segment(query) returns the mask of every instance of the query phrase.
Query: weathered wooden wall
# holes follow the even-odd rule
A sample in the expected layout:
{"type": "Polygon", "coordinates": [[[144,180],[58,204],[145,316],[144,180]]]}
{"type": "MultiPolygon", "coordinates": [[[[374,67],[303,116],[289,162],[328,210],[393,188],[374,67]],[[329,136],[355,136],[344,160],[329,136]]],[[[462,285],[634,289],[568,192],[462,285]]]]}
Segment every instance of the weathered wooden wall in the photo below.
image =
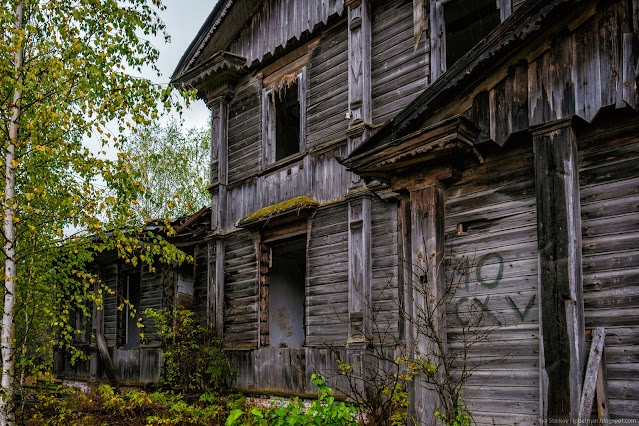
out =
{"type": "Polygon", "coordinates": [[[342,201],[328,206],[319,208],[312,219],[307,255],[307,285],[306,308],[306,322],[307,326],[306,345],[311,346],[334,345],[345,345],[348,335],[348,208],[347,203],[342,201]]]}
{"type": "Polygon", "coordinates": [[[371,250],[372,280],[371,291],[373,331],[381,341],[399,342],[400,302],[398,295],[398,239],[397,206],[396,202],[387,202],[376,199],[372,202],[371,226],[371,250]]]}
{"type": "Polygon", "coordinates": [[[377,124],[381,124],[392,117],[415,98],[427,86],[429,77],[429,59],[430,43],[428,35],[429,16],[426,10],[424,20],[425,27],[418,48],[414,51],[413,32],[413,3],[401,0],[395,0],[387,2],[380,2],[373,8],[372,19],[371,76],[371,86],[373,122],[377,124]]]}
{"type": "Polygon", "coordinates": [[[459,355],[464,354],[464,345],[479,339],[468,351],[468,368],[477,368],[465,389],[465,400],[477,424],[495,424],[504,425],[536,423],[540,415],[539,348],[539,298],[534,170],[532,148],[525,140],[521,143],[514,143],[498,154],[488,157],[483,164],[465,170],[460,180],[446,189],[445,216],[446,250],[449,257],[447,281],[460,285],[448,307],[447,321],[449,350],[459,355]],[[460,235],[457,231],[460,224],[468,230],[460,235]],[[473,321],[479,321],[480,327],[473,326],[473,321]]]}
{"type": "Polygon", "coordinates": [[[193,310],[198,318],[206,325],[207,319],[207,315],[208,273],[208,250],[206,245],[198,245],[194,250],[194,284],[193,310]]]}
{"type": "Polygon", "coordinates": [[[331,0],[302,2],[298,0],[267,0],[253,16],[228,49],[230,52],[246,58],[249,66],[255,61],[262,61],[267,54],[274,54],[277,48],[285,47],[289,41],[294,38],[299,40],[304,33],[312,31],[315,26],[320,23],[326,24],[330,16],[342,14],[344,7],[344,0],[331,0]]]}
{"type": "Polygon", "coordinates": [[[235,96],[229,106],[228,129],[228,175],[229,183],[233,183],[256,173],[260,166],[261,152],[261,107],[262,103],[260,82],[253,78],[249,78],[240,85],[236,90],[235,96]]]}
{"type": "Polygon", "coordinates": [[[224,291],[224,336],[226,345],[232,348],[256,348],[258,339],[258,274],[255,238],[248,231],[240,231],[232,234],[225,240],[224,291]]]}
{"type": "Polygon", "coordinates": [[[155,321],[143,313],[148,309],[159,310],[163,308],[164,284],[161,273],[150,272],[148,266],[144,265],[141,267],[140,282],[140,307],[135,307],[137,316],[143,319],[144,328],[139,330],[144,333],[149,345],[155,346],[160,345],[161,341],[160,337],[157,332],[157,327],[155,321]]]}
{"type": "Polygon", "coordinates": [[[312,148],[344,137],[349,123],[345,115],[348,110],[348,44],[346,23],[344,21],[331,31],[330,35],[309,53],[311,57],[308,64],[307,119],[307,147],[312,148]]]}
{"type": "MultiPolygon", "coordinates": [[[[117,293],[112,294],[106,291],[103,293],[104,315],[104,334],[107,345],[116,345],[116,337],[117,317],[116,313],[117,303],[117,293]]],[[[110,265],[105,265],[101,272],[101,279],[111,292],[116,292],[117,286],[117,277],[118,267],[115,263],[110,265]]]]}
{"type": "Polygon", "coordinates": [[[605,353],[606,361],[609,408],[612,418],[626,418],[639,420],[639,315],[638,309],[639,293],[639,127],[635,118],[624,126],[606,124],[596,131],[589,132],[579,139],[582,219],[584,296],[586,328],[606,327],[605,353]]]}

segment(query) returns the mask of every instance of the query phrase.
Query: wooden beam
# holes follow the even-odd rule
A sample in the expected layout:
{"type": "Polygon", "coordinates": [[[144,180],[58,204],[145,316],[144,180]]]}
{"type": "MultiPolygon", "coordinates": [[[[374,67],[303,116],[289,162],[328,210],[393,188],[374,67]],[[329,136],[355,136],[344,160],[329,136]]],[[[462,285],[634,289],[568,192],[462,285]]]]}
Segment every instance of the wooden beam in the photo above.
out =
{"type": "Polygon", "coordinates": [[[595,329],[587,366],[581,398],[579,410],[578,425],[586,422],[590,417],[593,401],[599,380],[599,373],[602,369],[602,357],[604,349],[605,335],[605,330],[602,326],[595,329]]]}
{"type": "MultiPolygon", "coordinates": [[[[437,185],[410,192],[411,226],[412,297],[413,309],[413,317],[429,316],[431,311],[436,316],[435,323],[439,324],[439,329],[426,331],[439,334],[441,339],[445,338],[445,315],[439,302],[443,296],[445,281],[443,263],[444,241],[444,190],[437,185]],[[433,302],[437,306],[427,306],[433,302]]],[[[440,405],[437,393],[427,388],[424,377],[420,375],[415,378],[414,395],[410,396],[414,405],[409,408],[409,417],[414,417],[418,424],[436,424],[434,412],[438,410],[440,405]]],[[[428,339],[420,328],[425,324],[413,324],[411,340],[409,344],[415,357],[426,357],[437,362],[439,350],[435,342],[428,339]]]]}
{"type": "Polygon", "coordinates": [[[371,291],[372,274],[371,247],[371,200],[368,193],[361,193],[349,201],[349,224],[348,249],[349,261],[348,265],[349,289],[348,296],[349,324],[348,344],[365,343],[371,336],[372,326],[371,309],[372,302],[371,291]]]}
{"type": "Polygon", "coordinates": [[[542,375],[547,376],[546,387],[541,390],[544,403],[543,418],[575,419],[578,413],[585,354],[583,293],[581,251],[581,225],[578,168],[578,155],[572,119],[566,119],[533,128],[533,144],[535,159],[535,179],[540,289],[541,295],[541,319],[543,356],[542,375]]]}
{"type": "Polygon", "coordinates": [[[371,77],[371,8],[369,0],[363,0],[359,2],[349,4],[348,9],[348,67],[349,71],[348,78],[349,87],[348,97],[350,124],[355,124],[362,121],[368,123],[372,122],[371,77]]]}

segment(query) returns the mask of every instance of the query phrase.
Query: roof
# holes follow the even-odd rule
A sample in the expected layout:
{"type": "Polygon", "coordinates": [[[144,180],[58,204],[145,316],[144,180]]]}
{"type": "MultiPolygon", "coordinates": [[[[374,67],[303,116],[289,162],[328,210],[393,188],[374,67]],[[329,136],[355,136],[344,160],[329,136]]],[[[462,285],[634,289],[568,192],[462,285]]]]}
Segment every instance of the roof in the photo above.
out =
{"type": "Polygon", "coordinates": [[[319,204],[318,202],[306,196],[300,196],[289,200],[263,208],[252,214],[238,221],[236,226],[243,228],[265,223],[274,218],[292,215],[300,215],[302,211],[314,210],[319,204]]]}
{"type": "MultiPolygon", "coordinates": [[[[352,151],[348,159],[360,156],[365,152],[374,152],[376,148],[403,137],[419,129],[433,113],[466,91],[473,89],[497,68],[503,65],[517,52],[522,50],[533,39],[540,35],[556,22],[567,17],[574,16],[574,12],[580,10],[572,0],[529,0],[496,28],[491,33],[444,73],[391,120],[387,122],[352,151]]],[[[586,2],[579,2],[581,6],[586,2]]]]}

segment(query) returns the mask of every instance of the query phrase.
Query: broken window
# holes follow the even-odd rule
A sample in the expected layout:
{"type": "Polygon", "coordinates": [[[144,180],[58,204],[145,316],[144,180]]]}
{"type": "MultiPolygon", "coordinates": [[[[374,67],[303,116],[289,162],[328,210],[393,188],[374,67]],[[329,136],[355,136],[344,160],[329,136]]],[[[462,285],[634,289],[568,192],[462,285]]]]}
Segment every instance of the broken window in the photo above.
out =
{"type": "Polygon", "coordinates": [[[491,32],[495,28],[500,24],[500,13],[495,0],[477,0],[473,1],[463,0],[452,0],[444,4],[445,48],[446,67],[449,68],[491,32]]]}
{"type": "Polygon", "coordinates": [[[139,312],[141,291],[140,286],[140,275],[139,271],[130,271],[123,274],[119,280],[118,293],[118,345],[130,348],[140,346],[140,330],[137,324],[139,312]]]}
{"type": "Polygon", "coordinates": [[[260,296],[261,319],[262,323],[261,332],[261,345],[275,347],[303,347],[305,340],[305,328],[304,324],[305,306],[306,246],[306,237],[262,246],[261,252],[262,274],[260,296]]]}
{"type": "Polygon", "coordinates": [[[264,111],[264,149],[265,163],[271,163],[279,161],[304,150],[304,122],[305,104],[304,95],[304,71],[283,76],[280,80],[264,91],[264,99],[263,103],[264,111]]]}

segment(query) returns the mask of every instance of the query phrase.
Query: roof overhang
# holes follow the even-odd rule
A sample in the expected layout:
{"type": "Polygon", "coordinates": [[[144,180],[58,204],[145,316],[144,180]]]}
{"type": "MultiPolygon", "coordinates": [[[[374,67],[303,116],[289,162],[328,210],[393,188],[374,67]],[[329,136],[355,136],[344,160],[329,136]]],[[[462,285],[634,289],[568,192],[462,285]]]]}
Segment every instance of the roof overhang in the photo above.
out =
{"type": "Polygon", "coordinates": [[[198,97],[206,101],[216,92],[227,87],[233,87],[247,74],[246,59],[228,52],[218,52],[206,60],[187,72],[177,77],[172,81],[172,85],[177,86],[183,86],[198,89],[198,97]]]}
{"type": "Polygon", "coordinates": [[[306,196],[301,196],[266,207],[265,207],[250,215],[238,221],[235,227],[242,228],[246,228],[263,227],[269,224],[287,222],[307,217],[319,206],[318,202],[306,196]]]}
{"type": "Polygon", "coordinates": [[[571,19],[585,9],[586,1],[558,0],[530,0],[525,3],[477,45],[436,80],[391,120],[387,122],[352,151],[348,159],[359,158],[363,153],[372,154],[377,148],[401,139],[423,126],[439,111],[482,84],[497,69],[504,66],[515,54],[530,46],[531,40],[548,33],[550,29],[560,21],[571,19]]]}
{"type": "MultiPolygon", "coordinates": [[[[417,171],[422,174],[444,168],[448,170],[469,161],[474,162],[483,162],[483,156],[476,147],[475,142],[480,134],[480,128],[466,117],[462,115],[457,115],[398,139],[392,141],[364,153],[347,158],[343,163],[349,170],[361,176],[388,181],[395,180],[406,173],[411,174],[417,171]]],[[[452,177],[445,173],[441,176],[439,180],[452,177]]]]}

